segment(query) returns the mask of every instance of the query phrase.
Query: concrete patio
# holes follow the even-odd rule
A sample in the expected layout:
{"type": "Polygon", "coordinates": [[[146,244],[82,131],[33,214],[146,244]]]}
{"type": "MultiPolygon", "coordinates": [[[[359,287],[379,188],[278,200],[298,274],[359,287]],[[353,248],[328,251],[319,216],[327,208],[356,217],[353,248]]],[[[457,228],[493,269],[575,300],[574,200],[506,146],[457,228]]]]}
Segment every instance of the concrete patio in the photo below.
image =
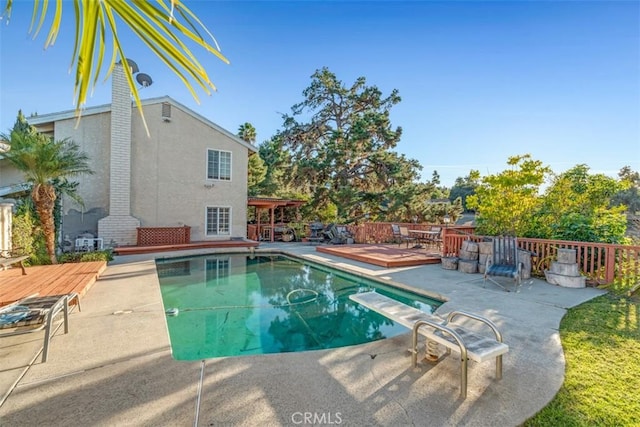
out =
{"type": "MultiPolygon", "coordinates": [[[[441,426],[458,425],[517,426],[541,409],[552,399],[563,382],[564,358],[558,332],[559,323],[567,309],[603,293],[595,288],[574,289],[557,287],[536,279],[525,282],[520,293],[507,293],[491,285],[483,288],[482,276],[441,269],[440,264],[388,269],[316,252],[312,245],[262,243],[259,250],[273,249],[288,252],[334,266],[427,291],[449,300],[437,310],[441,316],[454,309],[463,309],[488,317],[498,325],[511,349],[504,359],[504,378],[495,381],[493,363],[470,363],[468,398],[459,398],[459,364],[455,357],[448,357],[436,365],[423,364],[412,370],[408,351],[410,334],[363,345],[319,351],[225,358],[183,363],[172,359],[153,255],[117,256],[82,300],[82,311],[72,313],[70,334],[57,334],[52,340],[48,363],[42,364],[37,357],[42,341],[36,334],[5,338],[0,341],[0,398],[6,397],[0,409],[0,426],[46,425],[51,426],[151,425],[155,426],[272,425],[420,425],[441,426]]],[[[203,253],[199,251],[162,253],[161,257],[203,253]]]]}

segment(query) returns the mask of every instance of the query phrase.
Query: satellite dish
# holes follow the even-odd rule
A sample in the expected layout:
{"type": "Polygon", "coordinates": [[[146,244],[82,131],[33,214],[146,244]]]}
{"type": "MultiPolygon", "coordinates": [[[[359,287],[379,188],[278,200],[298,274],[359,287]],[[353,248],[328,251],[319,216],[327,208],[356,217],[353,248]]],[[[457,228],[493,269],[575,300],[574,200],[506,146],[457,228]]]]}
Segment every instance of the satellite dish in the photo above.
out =
{"type": "Polygon", "coordinates": [[[127,63],[131,69],[132,74],[135,74],[139,72],[139,69],[135,61],[132,60],[127,58],[127,60],[126,58],[127,63]]]}
{"type": "Polygon", "coordinates": [[[137,82],[143,87],[147,87],[151,85],[153,82],[151,78],[148,74],[143,73],[139,73],[136,77],[137,82]]]}

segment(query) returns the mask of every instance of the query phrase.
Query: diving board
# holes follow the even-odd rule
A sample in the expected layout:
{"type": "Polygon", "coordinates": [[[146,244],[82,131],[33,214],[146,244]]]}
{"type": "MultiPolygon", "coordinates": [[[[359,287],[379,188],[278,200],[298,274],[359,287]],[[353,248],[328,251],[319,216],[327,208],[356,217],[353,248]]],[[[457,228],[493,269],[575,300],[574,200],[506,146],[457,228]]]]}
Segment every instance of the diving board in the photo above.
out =
{"type": "Polygon", "coordinates": [[[508,352],[509,348],[502,340],[502,336],[495,325],[489,320],[477,315],[461,311],[454,311],[449,314],[446,320],[439,317],[422,311],[375,292],[366,292],[348,296],[351,300],[381,315],[412,330],[412,366],[415,367],[417,363],[417,334],[422,335],[427,339],[442,345],[447,348],[447,355],[452,350],[457,351],[461,357],[461,396],[466,398],[467,380],[467,360],[470,359],[478,363],[495,358],[496,362],[496,379],[502,379],[502,355],[508,352]],[[494,332],[494,337],[480,334],[469,330],[451,322],[457,317],[461,317],[478,321],[489,327],[494,332]]]}

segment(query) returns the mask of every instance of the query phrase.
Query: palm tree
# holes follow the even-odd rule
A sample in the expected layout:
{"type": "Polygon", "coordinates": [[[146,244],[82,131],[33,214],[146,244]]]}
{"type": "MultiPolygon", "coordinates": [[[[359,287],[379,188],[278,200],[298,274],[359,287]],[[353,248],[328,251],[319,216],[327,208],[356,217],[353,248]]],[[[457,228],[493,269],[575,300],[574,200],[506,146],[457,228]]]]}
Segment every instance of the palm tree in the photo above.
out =
{"type": "MultiPolygon", "coordinates": [[[[249,156],[248,163],[248,195],[253,197],[258,195],[259,191],[259,184],[266,178],[267,169],[263,161],[257,152],[249,156]]],[[[247,142],[255,146],[256,136],[256,130],[252,124],[248,122],[246,122],[238,127],[238,137],[247,142]]]]}
{"type": "MultiPolygon", "coordinates": [[[[75,0],[74,4],[75,28],[75,41],[71,64],[75,65],[75,78],[76,113],[79,115],[86,100],[87,92],[94,87],[102,70],[105,53],[105,47],[110,39],[113,50],[107,74],[111,72],[119,56],[123,62],[127,57],[118,35],[117,22],[125,25],[178,76],[198,102],[198,98],[190,81],[196,82],[209,96],[211,89],[216,89],[205,70],[186,45],[193,42],[226,63],[230,63],[221,53],[216,40],[194,13],[179,0],[170,0],[170,8],[165,0],[148,1],[118,0],[75,0]]],[[[55,4],[51,26],[45,42],[45,48],[53,45],[61,28],[62,8],[71,2],[41,0],[35,0],[30,31],[35,28],[34,37],[38,34],[48,12],[50,3],[55,4]]],[[[130,67],[124,67],[129,85],[139,111],[143,110],[130,67]]],[[[7,0],[3,16],[10,17],[14,0],[7,0]]]]}
{"type": "Polygon", "coordinates": [[[26,181],[32,185],[31,194],[44,234],[47,252],[53,264],[57,263],[55,251],[55,232],[54,211],[56,199],[56,187],[54,183],[58,182],[58,188],[64,188],[68,177],[92,173],[88,165],[88,158],[85,153],[81,152],[78,145],[69,139],[56,141],[31,129],[25,132],[13,131],[10,136],[2,135],[1,138],[10,142],[10,147],[8,151],[2,153],[3,157],[24,174],[26,181]]]}
{"type": "Polygon", "coordinates": [[[255,144],[256,138],[256,130],[252,124],[248,122],[246,122],[239,126],[238,132],[238,136],[243,140],[252,144],[255,144]]]}

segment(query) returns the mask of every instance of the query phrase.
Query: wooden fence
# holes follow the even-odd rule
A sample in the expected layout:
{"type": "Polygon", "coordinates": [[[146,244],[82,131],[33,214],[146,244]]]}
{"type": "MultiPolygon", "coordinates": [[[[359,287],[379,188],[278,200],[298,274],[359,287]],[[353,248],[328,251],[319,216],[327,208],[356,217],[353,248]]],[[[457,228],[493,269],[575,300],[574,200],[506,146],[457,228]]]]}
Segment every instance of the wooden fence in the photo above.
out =
{"type": "MultiPolygon", "coordinates": [[[[544,277],[544,272],[556,258],[558,249],[575,249],[580,270],[590,284],[609,284],[615,281],[627,281],[629,285],[637,283],[640,277],[640,246],[623,245],[599,243],[529,238],[519,237],[518,242],[520,248],[532,253],[532,274],[540,277],[544,277]]],[[[443,228],[443,239],[442,256],[447,257],[457,256],[464,240],[481,241],[491,240],[491,236],[476,235],[474,226],[452,226],[443,228]]],[[[355,236],[356,243],[387,243],[393,241],[393,235],[391,229],[391,223],[365,223],[355,226],[349,226],[349,231],[355,236]]],[[[411,229],[421,229],[428,230],[432,224],[399,223],[411,229]]],[[[438,223],[434,226],[443,226],[438,223]]]]}

